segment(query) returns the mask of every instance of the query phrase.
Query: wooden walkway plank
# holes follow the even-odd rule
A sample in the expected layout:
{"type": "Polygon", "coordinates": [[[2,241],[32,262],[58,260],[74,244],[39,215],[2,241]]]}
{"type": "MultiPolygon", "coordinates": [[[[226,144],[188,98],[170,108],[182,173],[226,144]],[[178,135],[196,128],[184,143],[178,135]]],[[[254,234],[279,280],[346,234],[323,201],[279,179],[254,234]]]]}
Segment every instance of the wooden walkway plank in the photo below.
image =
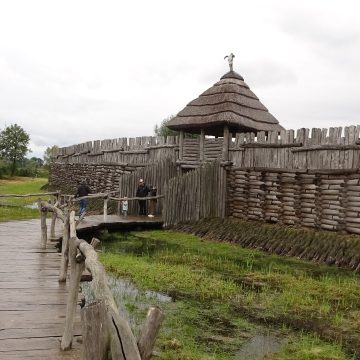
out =
{"type": "MultiPolygon", "coordinates": [[[[67,296],[67,285],[58,283],[58,276],[60,264],[60,257],[53,245],[49,244],[46,251],[40,249],[40,220],[35,220],[0,222],[0,359],[14,360],[33,359],[69,359],[78,360],[80,356],[80,345],[74,340],[72,351],[60,352],[60,341],[64,327],[67,296]]],[[[78,315],[74,333],[80,336],[80,324],[78,315]]]]}

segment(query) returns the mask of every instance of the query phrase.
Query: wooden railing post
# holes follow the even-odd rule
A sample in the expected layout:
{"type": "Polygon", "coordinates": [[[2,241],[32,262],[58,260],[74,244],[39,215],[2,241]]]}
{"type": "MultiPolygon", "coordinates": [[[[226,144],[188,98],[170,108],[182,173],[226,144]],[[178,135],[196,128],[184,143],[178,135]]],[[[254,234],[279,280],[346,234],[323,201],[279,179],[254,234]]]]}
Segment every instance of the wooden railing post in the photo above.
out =
{"type": "Polygon", "coordinates": [[[43,205],[39,199],[38,205],[41,217],[41,247],[42,249],[46,249],[47,239],[47,226],[46,224],[47,210],[41,206],[43,205]]]}
{"type": "Polygon", "coordinates": [[[69,250],[70,258],[70,267],[71,267],[69,291],[67,301],[66,316],[65,327],[63,335],[61,341],[61,350],[67,350],[71,348],[73,337],[73,329],[78,296],[81,276],[85,267],[84,261],[78,263],[76,258],[77,252],[77,243],[75,219],[75,213],[73,210],[70,215],[70,252],[69,250]]]}
{"type": "Polygon", "coordinates": [[[149,309],[149,310],[138,341],[138,346],[141,358],[141,360],[148,360],[151,358],[155,342],[157,336],[162,322],[164,318],[164,314],[159,307],[153,307],[149,309]]]}
{"type": "Polygon", "coordinates": [[[69,212],[67,207],[65,207],[64,210],[64,220],[63,227],[62,248],[62,252],[60,269],[59,278],[59,282],[66,282],[68,264],[69,260],[69,230],[70,232],[69,225],[69,212]]]}
{"type": "Polygon", "coordinates": [[[108,206],[109,194],[107,194],[104,198],[104,206],[103,210],[104,222],[108,221],[107,220],[107,218],[108,206]]]}

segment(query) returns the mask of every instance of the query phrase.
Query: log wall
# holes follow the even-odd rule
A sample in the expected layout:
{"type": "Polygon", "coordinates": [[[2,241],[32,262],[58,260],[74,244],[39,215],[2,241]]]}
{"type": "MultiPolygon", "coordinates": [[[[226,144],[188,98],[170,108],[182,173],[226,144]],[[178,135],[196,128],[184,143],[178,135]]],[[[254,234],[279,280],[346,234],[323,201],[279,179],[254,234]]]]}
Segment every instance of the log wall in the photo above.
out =
{"type": "MultiPolygon", "coordinates": [[[[157,187],[157,195],[161,195],[165,193],[165,189],[166,183],[177,175],[177,169],[176,165],[172,159],[165,159],[157,163],[138,169],[134,172],[120,177],[117,190],[120,197],[135,197],[139,179],[143,179],[149,187],[151,185],[157,187]]],[[[138,202],[130,201],[128,205],[129,206],[128,213],[130,214],[134,214],[138,213],[138,202]]],[[[163,204],[161,200],[157,201],[156,210],[156,214],[162,214],[163,204]]]]}
{"type": "MultiPolygon", "coordinates": [[[[360,126],[349,126],[344,128],[340,127],[334,127],[327,129],[314,128],[312,129],[284,130],[280,132],[267,132],[230,134],[229,149],[229,159],[235,166],[298,169],[351,169],[360,167],[360,126]]],[[[67,147],[60,148],[56,156],[55,163],[66,164],[100,164],[135,165],[140,166],[145,164],[154,163],[166,157],[178,160],[179,144],[179,138],[175,136],[167,137],[149,137],[123,138],[93,141],[67,147]]],[[[184,138],[182,163],[200,163],[200,138],[184,138]]],[[[210,161],[222,158],[223,138],[204,138],[204,161],[210,161]]]]}
{"type": "Polygon", "coordinates": [[[181,176],[176,177],[168,181],[165,192],[163,215],[163,219],[165,226],[177,224],[182,222],[193,221],[209,217],[225,217],[226,170],[216,161],[204,165],[181,176]]]}
{"type": "Polygon", "coordinates": [[[308,170],[304,171],[292,170],[264,170],[264,168],[243,168],[233,167],[228,171],[227,190],[227,207],[228,215],[238,218],[278,223],[288,225],[296,225],[336,231],[344,231],[360,234],[360,174],[359,170],[337,171],[314,171],[308,170]]]}

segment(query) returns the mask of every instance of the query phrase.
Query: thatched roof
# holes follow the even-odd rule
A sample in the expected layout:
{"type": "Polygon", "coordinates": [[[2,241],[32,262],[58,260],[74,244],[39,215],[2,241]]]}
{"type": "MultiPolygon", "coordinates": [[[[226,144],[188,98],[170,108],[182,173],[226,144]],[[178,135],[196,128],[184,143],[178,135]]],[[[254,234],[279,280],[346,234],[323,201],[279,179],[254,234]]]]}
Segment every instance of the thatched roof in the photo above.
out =
{"type": "Polygon", "coordinates": [[[245,82],[241,75],[233,71],[229,71],[215,84],[190,103],[171,120],[166,124],[170,129],[177,130],[183,130],[187,132],[200,133],[202,127],[207,135],[223,136],[223,127],[226,123],[232,132],[253,132],[262,131],[283,130],[278,121],[259,100],[257,96],[253,93],[245,82]]]}

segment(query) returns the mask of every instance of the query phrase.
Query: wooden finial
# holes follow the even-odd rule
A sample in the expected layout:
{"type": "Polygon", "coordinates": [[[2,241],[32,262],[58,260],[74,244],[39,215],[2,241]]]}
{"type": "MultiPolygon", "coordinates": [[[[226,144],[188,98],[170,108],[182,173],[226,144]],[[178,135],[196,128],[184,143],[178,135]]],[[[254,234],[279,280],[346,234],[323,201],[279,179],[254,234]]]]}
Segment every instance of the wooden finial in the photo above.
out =
{"type": "Polygon", "coordinates": [[[233,58],[236,56],[232,53],[230,53],[230,55],[225,56],[224,59],[228,58],[229,68],[230,66],[230,71],[233,71],[233,58]]]}

